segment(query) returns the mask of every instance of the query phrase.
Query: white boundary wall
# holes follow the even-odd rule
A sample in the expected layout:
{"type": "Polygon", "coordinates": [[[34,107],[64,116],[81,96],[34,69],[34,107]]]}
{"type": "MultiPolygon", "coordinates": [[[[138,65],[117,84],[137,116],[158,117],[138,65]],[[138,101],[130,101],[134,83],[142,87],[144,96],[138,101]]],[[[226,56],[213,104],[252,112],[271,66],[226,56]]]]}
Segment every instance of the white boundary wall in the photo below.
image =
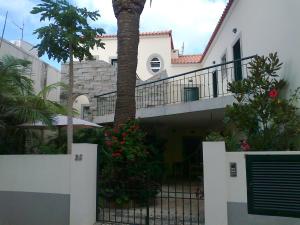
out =
{"type": "Polygon", "coordinates": [[[204,200],[205,220],[205,225],[227,225],[227,198],[226,175],[226,164],[225,159],[226,157],[225,146],[224,142],[203,142],[203,150],[204,190],[205,202],[204,200]]]}
{"type": "Polygon", "coordinates": [[[97,145],[87,144],[74,144],[73,147],[73,152],[71,160],[71,168],[70,191],[71,196],[70,213],[70,225],[93,225],[96,221],[96,204],[97,168],[97,145]],[[82,161],[75,161],[75,155],[80,156],[82,153],[82,161]]]}
{"type": "Polygon", "coordinates": [[[93,225],[96,221],[96,193],[97,145],[89,144],[73,144],[73,151],[72,155],[0,155],[0,224],[9,224],[20,225],[27,224],[34,225],[39,223],[45,225],[50,224],[61,225],[59,224],[67,225],[67,220],[70,225],[93,225]],[[42,210],[45,209],[39,213],[35,210],[42,210]],[[12,207],[6,210],[4,209],[12,207]]]}
{"type": "Polygon", "coordinates": [[[298,218],[272,216],[256,215],[252,215],[248,214],[247,205],[247,189],[246,168],[245,155],[300,155],[300,151],[277,151],[233,152],[226,152],[224,142],[203,142],[203,154],[204,176],[205,213],[205,225],[268,225],[300,225],[300,219],[298,218]],[[230,177],[230,163],[236,163],[237,169],[237,177],[230,177]]]}

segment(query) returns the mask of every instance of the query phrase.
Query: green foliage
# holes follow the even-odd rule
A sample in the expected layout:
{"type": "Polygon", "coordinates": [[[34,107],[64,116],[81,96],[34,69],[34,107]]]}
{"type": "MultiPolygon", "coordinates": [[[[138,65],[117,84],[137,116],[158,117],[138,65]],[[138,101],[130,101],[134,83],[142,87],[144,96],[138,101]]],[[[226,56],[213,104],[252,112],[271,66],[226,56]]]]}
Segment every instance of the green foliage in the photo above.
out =
{"type": "Polygon", "coordinates": [[[85,143],[98,144],[98,148],[101,148],[104,144],[104,128],[84,128],[77,130],[74,134],[74,143],[85,143]]]}
{"type": "MultiPolygon", "coordinates": [[[[66,114],[66,109],[57,103],[46,99],[47,94],[46,93],[42,96],[34,93],[33,82],[27,76],[30,63],[25,60],[15,58],[11,56],[5,56],[0,59],[0,153],[24,153],[25,138],[29,131],[27,131],[23,128],[17,126],[23,123],[30,123],[36,121],[41,121],[46,124],[51,125],[52,119],[56,114],[66,114]]],[[[53,88],[47,86],[48,92],[53,88]]]]}
{"type": "MultiPolygon", "coordinates": [[[[57,133],[52,137],[48,138],[47,142],[44,143],[42,140],[36,140],[36,144],[33,145],[31,151],[40,154],[66,154],[67,152],[67,139],[66,130],[61,128],[57,135],[57,133]]],[[[97,144],[99,152],[101,148],[104,144],[104,139],[103,128],[82,128],[80,129],[76,129],[74,133],[74,143],[86,143],[97,144]]]]}
{"type": "Polygon", "coordinates": [[[211,132],[207,135],[205,140],[208,141],[224,141],[224,138],[219,132],[213,131],[211,132]]]}
{"type": "Polygon", "coordinates": [[[162,149],[163,141],[158,139],[153,136],[149,135],[142,131],[137,121],[132,120],[116,129],[107,129],[105,132],[105,145],[101,155],[101,176],[100,180],[101,184],[101,193],[102,197],[109,198],[118,205],[121,205],[133,201],[139,204],[145,204],[148,200],[156,195],[159,187],[160,187],[160,180],[162,177],[163,164],[162,163],[163,156],[162,149]]]}
{"type": "Polygon", "coordinates": [[[40,21],[49,21],[48,25],[36,29],[34,33],[38,35],[38,39],[41,39],[41,43],[35,46],[38,50],[38,55],[41,56],[46,53],[50,59],[52,58],[60,62],[67,62],[69,59],[69,78],[68,99],[67,103],[68,107],[68,152],[71,153],[72,147],[73,128],[71,119],[72,115],[74,75],[73,68],[73,61],[74,57],[80,60],[87,59],[94,59],[89,50],[98,47],[104,48],[104,44],[99,37],[105,31],[101,28],[92,28],[89,23],[97,20],[101,15],[96,11],[89,11],[85,8],[79,8],[71,4],[66,0],[41,0],[41,3],[32,9],[31,14],[41,14],[40,21]]]}
{"type": "Polygon", "coordinates": [[[79,8],[71,4],[66,0],[42,0],[42,2],[32,9],[31,14],[41,14],[40,21],[50,21],[49,25],[36,29],[34,33],[38,35],[38,39],[41,39],[41,43],[35,46],[38,50],[38,55],[41,56],[46,53],[50,59],[53,58],[58,61],[66,62],[70,57],[70,47],[72,47],[73,56],[81,60],[85,58],[91,59],[93,58],[90,52],[95,46],[104,48],[104,43],[97,37],[106,32],[101,28],[93,28],[89,25],[89,21],[96,21],[100,16],[98,11],[89,12],[86,8],[79,8]]]}
{"type": "Polygon", "coordinates": [[[43,144],[38,146],[38,152],[36,153],[41,154],[66,154],[66,145],[64,146],[59,146],[55,144],[47,143],[49,144],[43,144]]]}
{"type": "Polygon", "coordinates": [[[257,56],[253,61],[249,63],[249,68],[251,75],[246,79],[239,81],[235,81],[229,84],[229,89],[234,95],[236,102],[231,106],[227,106],[225,119],[226,127],[231,128],[231,135],[239,135],[248,142],[251,150],[293,150],[300,147],[296,145],[300,130],[300,120],[297,113],[297,109],[293,104],[298,98],[299,88],[293,93],[289,99],[283,98],[283,90],[287,83],[277,74],[283,64],[279,62],[277,53],[271,54],[267,57],[261,56],[257,56]]]}
{"type": "Polygon", "coordinates": [[[227,151],[237,151],[235,150],[239,149],[239,143],[238,139],[236,135],[231,135],[231,133],[228,133],[228,128],[226,133],[226,131],[224,132],[212,131],[208,133],[205,140],[208,141],[213,141],[211,142],[219,141],[223,141],[225,142],[227,151]]]}

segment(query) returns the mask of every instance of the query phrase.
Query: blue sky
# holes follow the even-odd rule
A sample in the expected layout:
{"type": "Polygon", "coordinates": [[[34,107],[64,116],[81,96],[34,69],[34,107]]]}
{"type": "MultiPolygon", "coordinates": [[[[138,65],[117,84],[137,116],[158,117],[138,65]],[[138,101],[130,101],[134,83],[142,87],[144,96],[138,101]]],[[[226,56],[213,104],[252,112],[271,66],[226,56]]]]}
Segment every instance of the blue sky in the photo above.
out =
{"type": "MultiPolygon", "coordinates": [[[[141,19],[140,26],[140,30],[144,32],[149,31],[172,30],[175,48],[181,49],[183,41],[185,47],[184,54],[197,54],[203,51],[219,19],[226,4],[227,0],[153,0],[152,7],[149,6],[149,0],[147,0],[141,19]]],[[[16,40],[21,38],[21,31],[16,25],[21,26],[24,20],[24,40],[34,44],[39,43],[39,40],[32,34],[35,29],[43,25],[39,20],[39,16],[29,14],[32,7],[39,3],[39,0],[0,0],[0,27],[1,33],[3,29],[5,14],[8,10],[8,18],[4,38],[8,40],[16,40]]],[[[81,7],[86,7],[90,10],[100,10],[101,18],[93,24],[96,27],[101,27],[105,29],[106,33],[116,33],[117,27],[111,4],[111,0],[69,0],[81,7]]],[[[60,64],[54,61],[49,61],[46,55],[42,58],[60,70],[60,64]]]]}

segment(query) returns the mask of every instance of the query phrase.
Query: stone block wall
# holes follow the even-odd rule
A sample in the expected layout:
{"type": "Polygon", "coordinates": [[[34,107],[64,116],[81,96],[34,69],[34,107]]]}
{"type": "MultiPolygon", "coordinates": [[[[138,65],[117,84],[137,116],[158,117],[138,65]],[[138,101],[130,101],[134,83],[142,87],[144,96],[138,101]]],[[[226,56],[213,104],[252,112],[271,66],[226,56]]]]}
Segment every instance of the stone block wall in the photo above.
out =
{"type": "MultiPolygon", "coordinates": [[[[74,99],[80,95],[84,95],[88,97],[90,104],[91,116],[93,117],[97,115],[97,100],[94,96],[99,94],[117,90],[116,89],[117,77],[116,67],[104,61],[96,60],[90,61],[74,62],[74,88],[73,92],[74,96],[74,99]]],[[[62,82],[68,84],[69,75],[68,74],[69,69],[68,68],[69,64],[62,64],[61,72],[62,78],[62,82]]],[[[60,99],[61,103],[66,104],[67,100],[67,90],[62,90],[61,92],[60,99]]]]}

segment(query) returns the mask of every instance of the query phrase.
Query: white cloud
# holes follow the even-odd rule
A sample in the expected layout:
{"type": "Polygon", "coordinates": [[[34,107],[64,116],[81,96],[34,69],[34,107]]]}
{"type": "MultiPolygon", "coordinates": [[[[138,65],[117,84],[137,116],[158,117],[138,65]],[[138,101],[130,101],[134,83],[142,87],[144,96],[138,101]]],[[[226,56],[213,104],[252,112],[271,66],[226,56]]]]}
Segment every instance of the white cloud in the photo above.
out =
{"type": "Polygon", "coordinates": [[[32,15],[30,13],[31,10],[35,4],[37,3],[32,0],[15,0],[11,1],[7,0],[0,0],[1,9],[4,11],[8,11],[8,21],[13,21],[17,23],[19,23],[23,21],[24,20],[26,20],[31,23],[35,22],[32,15]]]}
{"type": "MultiPolygon", "coordinates": [[[[149,5],[149,0],[147,0],[143,14],[142,12],[140,27],[141,31],[147,31],[172,30],[174,42],[176,48],[181,48],[183,41],[185,44],[185,53],[198,53],[202,51],[207,42],[210,35],[214,29],[216,24],[219,19],[227,1],[228,0],[153,0],[151,9],[149,5]]],[[[30,14],[32,7],[38,3],[38,0],[0,0],[0,8],[2,12],[9,11],[9,20],[21,25],[22,21],[25,20],[25,26],[33,28],[40,26],[39,17],[30,14]]],[[[69,0],[81,7],[86,7],[90,10],[99,10],[101,15],[101,19],[94,24],[105,29],[107,33],[116,33],[116,20],[113,12],[111,0],[69,0]]],[[[0,20],[0,22],[3,22],[3,14],[0,20]]],[[[9,26],[13,26],[11,22],[9,26]]]]}
{"type": "MultiPolygon", "coordinates": [[[[141,17],[140,27],[141,31],[147,31],[172,30],[174,42],[176,48],[181,48],[183,41],[185,44],[185,53],[194,53],[201,52],[207,42],[210,35],[213,31],[223,11],[227,0],[153,0],[151,9],[148,0],[141,17]]],[[[116,30],[116,20],[113,12],[111,0],[74,0],[78,5],[87,7],[91,10],[100,10],[101,18],[98,25],[104,27],[108,33],[116,30]]]]}

